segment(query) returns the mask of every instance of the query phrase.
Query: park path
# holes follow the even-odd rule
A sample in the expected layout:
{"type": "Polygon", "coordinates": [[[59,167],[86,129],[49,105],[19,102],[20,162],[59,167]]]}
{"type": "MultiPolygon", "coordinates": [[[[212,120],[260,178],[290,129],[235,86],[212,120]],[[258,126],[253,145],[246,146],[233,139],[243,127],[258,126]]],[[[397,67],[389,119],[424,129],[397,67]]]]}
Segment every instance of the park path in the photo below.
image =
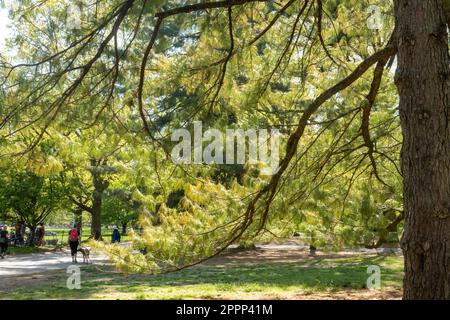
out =
{"type": "MultiPolygon", "coordinates": [[[[40,273],[67,268],[68,266],[72,265],[71,260],[70,251],[66,250],[64,250],[57,252],[50,252],[26,254],[21,254],[13,256],[8,256],[4,259],[0,259],[0,277],[10,277],[17,276],[40,273]]],[[[91,259],[93,263],[106,262],[107,258],[97,255],[91,255],[91,259]]],[[[78,258],[78,265],[82,266],[82,258],[79,253],[78,258]]]]}

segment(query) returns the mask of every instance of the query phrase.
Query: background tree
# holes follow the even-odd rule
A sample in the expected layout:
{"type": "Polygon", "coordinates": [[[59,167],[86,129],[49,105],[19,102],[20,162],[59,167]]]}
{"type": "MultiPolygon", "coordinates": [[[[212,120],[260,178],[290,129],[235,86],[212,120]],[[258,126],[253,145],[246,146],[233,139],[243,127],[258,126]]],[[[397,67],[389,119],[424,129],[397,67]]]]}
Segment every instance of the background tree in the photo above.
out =
{"type": "Polygon", "coordinates": [[[104,217],[103,221],[107,224],[114,224],[120,227],[122,231],[122,235],[127,235],[128,227],[133,223],[137,222],[138,218],[138,210],[141,204],[132,200],[132,192],[128,190],[124,189],[113,189],[108,191],[103,204],[104,217]]]}
{"type": "Polygon", "coordinates": [[[96,130],[79,130],[74,134],[62,137],[58,144],[62,150],[69,148],[59,154],[66,169],[65,178],[71,186],[70,193],[68,197],[75,207],[73,211],[78,219],[76,223],[80,224],[80,217],[83,211],[88,212],[91,216],[91,237],[97,240],[102,238],[103,201],[107,191],[113,181],[120,173],[116,166],[121,166],[121,153],[126,144],[120,134],[110,131],[99,134],[96,130]],[[71,153],[76,147],[77,157],[73,157],[71,153]]]}
{"type": "Polygon", "coordinates": [[[45,222],[49,215],[62,207],[64,203],[64,185],[58,177],[48,177],[40,176],[30,171],[11,171],[7,172],[3,171],[0,177],[1,186],[0,189],[0,210],[4,212],[12,212],[16,218],[16,221],[25,221],[30,230],[32,236],[39,225],[45,222]]]}

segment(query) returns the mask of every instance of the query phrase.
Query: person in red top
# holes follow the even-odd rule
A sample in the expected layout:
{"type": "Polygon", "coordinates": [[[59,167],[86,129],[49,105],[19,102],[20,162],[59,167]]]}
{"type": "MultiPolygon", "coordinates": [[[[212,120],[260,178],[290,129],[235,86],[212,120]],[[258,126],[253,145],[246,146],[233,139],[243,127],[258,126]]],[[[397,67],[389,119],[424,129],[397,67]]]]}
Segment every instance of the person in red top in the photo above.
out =
{"type": "Polygon", "coordinates": [[[73,263],[77,263],[77,250],[79,243],[79,238],[80,234],[77,228],[76,229],[76,225],[74,225],[72,229],[69,231],[69,235],[68,240],[71,251],[72,261],[73,263]]]}

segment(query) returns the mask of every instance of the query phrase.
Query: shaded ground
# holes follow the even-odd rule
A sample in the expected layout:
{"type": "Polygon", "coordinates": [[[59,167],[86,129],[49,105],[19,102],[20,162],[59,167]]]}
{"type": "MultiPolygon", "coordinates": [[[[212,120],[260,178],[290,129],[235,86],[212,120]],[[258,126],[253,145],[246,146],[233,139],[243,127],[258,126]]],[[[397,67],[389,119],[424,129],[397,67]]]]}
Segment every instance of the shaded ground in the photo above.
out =
{"type": "Polygon", "coordinates": [[[287,246],[287,247],[268,247],[251,251],[233,252],[216,258],[202,265],[176,273],[155,276],[149,275],[128,275],[116,272],[111,266],[103,265],[99,262],[93,265],[83,266],[81,279],[83,287],[79,290],[70,290],[66,288],[67,275],[63,269],[32,276],[9,277],[15,285],[14,287],[9,280],[6,288],[0,283],[0,290],[9,293],[2,296],[8,299],[400,299],[403,263],[402,257],[398,255],[382,255],[371,253],[344,252],[335,254],[325,254],[319,253],[314,257],[309,257],[307,251],[287,246]],[[381,290],[367,290],[366,285],[368,276],[367,269],[371,264],[381,267],[381,290]]]}
{"type": "Polygon", "coordinates": [[[254,249],[244,250],[236,249],[232,249],[227,253],[206,262],[202,265],[218,265],[229,266],[246,264],[269,263],[279,263],[300,262],[305,266],[312,265],[324,259],[334,259],[356,257],[371,257],[394,256],[400,256],[400,254],[395,251],[372,250],[354,251],[342,251],[335,253],[317,252],[316,256],[309,256],[309,246],[291,244],[289,245],[264,245],[258,246],[254,249]]]}

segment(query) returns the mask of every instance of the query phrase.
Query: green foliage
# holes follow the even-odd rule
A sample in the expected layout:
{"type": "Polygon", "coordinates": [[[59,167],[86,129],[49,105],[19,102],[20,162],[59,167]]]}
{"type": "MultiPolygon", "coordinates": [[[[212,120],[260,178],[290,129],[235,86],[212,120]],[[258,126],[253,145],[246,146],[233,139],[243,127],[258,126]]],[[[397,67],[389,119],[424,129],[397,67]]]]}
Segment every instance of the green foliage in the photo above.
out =
{"type": "Polygon", "coordinates": [[[121,189],[112,189],[107,192],[103,200],[103,222],[106,224],[115,224],[119,226],[122,225],[130,224],[137,221],[138,215],[139,203],[132,201],[132,192],[127,190],[121,189]]]}
{"type": "Polygon", "coordinates": [[[48,176],[50,177],[39,176],[32,172],[28,171],[16,171],[11,170],[7,171],[3,171],[0,177],[0,211],[12,212],[19,220],[23,220],[31,227],[37,227],[40,223],[44,222],[50,214],[62,207],[64,200],[64,186],[59,177],[48,176]]]}

